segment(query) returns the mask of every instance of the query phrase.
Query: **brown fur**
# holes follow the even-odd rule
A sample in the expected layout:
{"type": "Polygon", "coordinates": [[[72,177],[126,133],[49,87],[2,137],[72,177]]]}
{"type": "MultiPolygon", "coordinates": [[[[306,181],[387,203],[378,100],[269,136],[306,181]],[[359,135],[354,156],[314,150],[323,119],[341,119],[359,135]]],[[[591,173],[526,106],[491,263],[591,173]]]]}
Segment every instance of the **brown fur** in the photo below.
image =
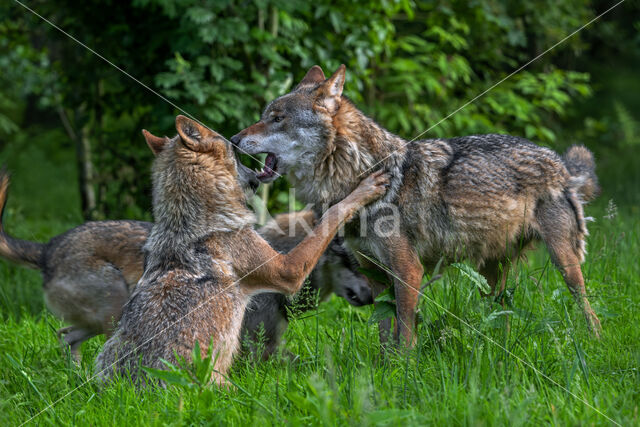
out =
{"type": "MultiPolygon", "coordinates": [[[[290,312],[302,312],[315,308],[317,303],[326,300],[332,292],[342,297],[355,307],[373,303],[371,291],[364,276],[358,272],[358,264],[355,258],[342,243],[334,239],[308,278],[303,288],[293,300],[284,295],[272,293],[262,294],[253,297],[247,308],[243,322],[242,337],[248,349],[255,355],[260,356],[257,352],[261,349],[263,359],[274,354],[288,325],[290,312]]],[[[259,230],[260,235],[271,244],[274,249],[281,253],[288,253],[312,230],[317,220],[312,210],[278,215],[259,230]]]]}
{"type": "Polygon", "coordinates": [[[257,123],[253,125],[246,129],[247,134],[252,135],[250,134],[262,132],[264,128],[264,124],[262,123],[257,123]]]}
{"type": "MultiPolygon", "coordinates": [[[[411,344],[415,341],[413,329],[422,269],[421,260],[429,270],[443,256],[448,261],[469,259],[493,281],[499,274],[487,270],[506,263],[511,254],[519,253],[523,242],[543,240],[549,249],[552,259],[563,272],[567,285],[580,304],[594,335],[599,335],[600,324],[587,299],[583,281],[579,272],[579,264],[584,258],[584,241],[587,234],[582,201],[591,198],[597,185],[591,154],[585,148],[568,150],[564,160],[554,152],[524,139],[505,135],[480,135],[447,139],[420,140],[410,143],[384,129],[362,113],[341,94],[345,71],[343,65],[330,79],[322,80],[318,71],[305,75],[305,83],[272,102],[265,108],[260,121],[262,131],[247,135],[244,130],[230,139],[242,150],[254,154],[265,152],[275,155],[278,173],[287,174],[300,199],[319,211],[352,191],[359,177],[373,167],[380,167],[391,175],[390,189],[383,198],[367,207],[365,215],[360,215],[361,227],[348,227],[348,236],[355,247],[376,257],[394,271],[398,326],[396,336],[411,344]],[[394,213],[400,222],[397,230],[390,229],[384,218],[394,213]],[[367,235],[359,238],[359,230],[365,229],[367,235]]],[[[385,287],[380,284],[372,283],[374,295],[385,287]]]]}
{"type": "Polygon", "coordinates": [[[22,263],[31,268],[39,268],[41,264],[41,259],[44,245],[38,243],[15,239],[5,233],[2,223],[2,219],[6,203],[10,178],[8,173],[4,167],[0,172],[0,256],[8,259],[14,262],[22,263]]]}
{"type": "MultiPolygon", "coordinates": [[[[100,221],[85,223],[53,238],[46,243],[31,242],[12,238],[3,231],[0,235],[0,247],[9,247],[10,253],[2,251],[0,255],[10,260],[23,263],[42,271],[45,303],[53,313],[72,325],[58,330],[58,336],[69,346],[73,356],[78,357],[81,343],[94,336],[104,333],[109,335],[120,317],[121,309],[142,273],[143,265],[142,247],[151,228],[151,224],[137,221],[100,221]],[[25,248],[37,248],[38,257],[31,256],[25,248]]],[[[4,202],[7,186],[0,189],[0,197],[4,202]]]]}
{"type": "MultiPolygon", "coordinates": [[[[37,247],[39,265],[34,265],[43,272],[43,287],[46,304],[53,313],[72,325],[58,330],[58,336],[68,346],[76,359],[80,357],[80,346],[86,340],[96,335],[105,334],[109,337],[121,316],[122,308],[143,273],[143,248],[152,226],[151,222],[125,221],[88,222],[55,237],[45,244],[11,239],[3,230],[0,234],[0,243],[5,242],[23,242],[21,247],[28,246],[37,247]]],[[[372,303],[370,291],[365,286],[365,280],[357,271],[357,266],[349,262],[349,255],[341,245],[333,245],[323,254],[305,286],[310,291],[319,291],[323,298],[334,292],[354,305],[372,303]]],[[[266,293],[254,297],[245,316],[242,336],[248,335],[255,339],[256,329],[260,324],[267,330],[265,356],[274,353],[287,324],[286,311],[290,304],[286,298],[278,294],[266,293]],[[252,311],[252,307],[268,307],[264,310],[252,311]]],[[[306,236],[307,232],[315,225],[316,220],[311,210],[277,216],[258,231],[277,251],[285,253],[289,251],[306,236]]],[[[4,208],[8,190],[9,178],[7,173],[0,173],[0,208],[4,208]]],[[[18,262],[27,263],[14,248],[11,259],[18,262]]]]}
{"type": "Polygon", "coordinates": [[[311,271],[341,225],[358,209],[383,194],[386,178],[381,174],[375,174],[368,178],[347,198],[327,211],[314,231],[286,255],[278,253],[253,229],[254,217],[246,207],[244,195],[238,183],[234,153],[229,144],[222,136],[182,116],[177,116],[176,125],[179,135],[171,140],[159,151],[153,166],[153,203],[155,223],[145,246],[146,257],[144,274],[124,309],[119,325],[96,360],[96,369],[105,380],[115,373],[130,375],[134,380],[145,381],[139,370],[140,365],[163,368],[161,359],[175,361],[177,356],[189,359],[196,342],[205,349],[213,342],[213,353],[208,356],[215,358],[215,382],[224,383],[226,374],[238,345],[241,323],[249,296],[266,291],[291,294],[296,292],[311,271]]]}
{"type": "Polygon", "coordinates": [[[592,153],[586,147],[579,145],[572,145],[563,156],[564,162],[570,174],[576,181],[577,192],[582,198],[585,203],[593,200],[599,195],[601,191],[595,171],[595,161],[592,153]]]}

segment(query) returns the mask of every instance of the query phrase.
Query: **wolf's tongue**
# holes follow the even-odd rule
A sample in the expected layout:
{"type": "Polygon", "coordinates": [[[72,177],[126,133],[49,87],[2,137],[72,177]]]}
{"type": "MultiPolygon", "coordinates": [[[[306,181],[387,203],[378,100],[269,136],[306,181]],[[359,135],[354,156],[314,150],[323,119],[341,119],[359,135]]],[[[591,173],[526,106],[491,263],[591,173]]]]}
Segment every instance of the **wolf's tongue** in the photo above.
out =
{"type": "Polygon", "coordinates": [[[274,177],[275,172],[273,169],[276,163],[276,156],[269,152],[265,160],[265,164],[263,170],[255,176],[259,179],[268,178],[274,177]]]}
{"type": "Polygon", "coordinates": [[[275,165],[276,161],[276,156],[272,153],[268,153],[266,158],[265,161],[265,166],[272,170],[275,165]]]}

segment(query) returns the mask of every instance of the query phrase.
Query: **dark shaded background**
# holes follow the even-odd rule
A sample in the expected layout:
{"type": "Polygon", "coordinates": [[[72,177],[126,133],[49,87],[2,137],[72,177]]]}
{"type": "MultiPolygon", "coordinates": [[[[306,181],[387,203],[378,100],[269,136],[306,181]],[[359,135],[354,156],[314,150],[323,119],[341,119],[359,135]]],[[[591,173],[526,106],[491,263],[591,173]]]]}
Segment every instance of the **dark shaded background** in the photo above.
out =
{"type": "MultiPolygon", "coordinates": [[[[213,129],[229,136],[256,120],[265,103],[290,89],[311,65],[320,64],[328,74],[345,62],[348,72],[345,92],[358,106],[392,131],[411,139],[616,3],[601,1],[375,1],[248,1],[136,0],[129,4],[113,1],[34,1],[24,3],[213,129]]],[[[15,2],[7,1],[0,6],[0,161],[7,163],[13,174],[14,214],[30,216],[51,216],[74,224],[90,218],[150,218],[149,152],[139,132],[143,127],[154,133],[172,135],[176,109],[15,2]]],[[[583,143],[595,151],[605,191],[601,200],[614,199],[619,206],[638,212],[638,164],[639,130],[640,1],[627,1],[423,136],[444,137],[476,133],[499,132],[520,135],[561,151],[574,142],[583,143]]],[[[268,196],[269,207],[275,212],[288,206],[287,182],[279,180],[268,196]]]]}

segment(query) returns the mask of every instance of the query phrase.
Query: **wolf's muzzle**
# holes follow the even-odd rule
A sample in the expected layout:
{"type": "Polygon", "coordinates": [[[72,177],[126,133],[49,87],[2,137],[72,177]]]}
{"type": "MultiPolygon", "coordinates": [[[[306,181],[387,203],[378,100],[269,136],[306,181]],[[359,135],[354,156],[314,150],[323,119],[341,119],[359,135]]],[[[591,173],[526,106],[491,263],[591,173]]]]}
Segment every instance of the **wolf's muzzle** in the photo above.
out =
{"type": "Polygon", "coordinates": [[[239,133],[231,137],[230,140],[233,145],[237,147],[237,145],[242,139],[242,132],[239,133]]]}

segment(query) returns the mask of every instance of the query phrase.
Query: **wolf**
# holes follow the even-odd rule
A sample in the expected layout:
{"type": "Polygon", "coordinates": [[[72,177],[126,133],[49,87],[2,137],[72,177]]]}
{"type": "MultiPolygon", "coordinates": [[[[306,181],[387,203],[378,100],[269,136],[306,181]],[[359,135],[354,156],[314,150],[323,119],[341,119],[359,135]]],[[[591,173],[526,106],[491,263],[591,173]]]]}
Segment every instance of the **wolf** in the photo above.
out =
{"type": "MultiPolygon", "coordinates": [[[[325,300],[333,293],[345,299],[353,306],[373,304],[371,292],[364,275],[359,272],[359,264],[355,257],[340,239],[335,238],[331,243],[328,249],[320,259],[303,287],[294,301],[282,294],[272,293],[259,294],[252,298],[247,307],[241,331],[241,337],[253,354],[266,360],[274,354],[288,325],[291,311],[302,312],[315,307],[317,303],[325,300]],[[262,340],[262,348],[256,345],[262,340]]],[[[288,253],[301,242],[310,228],[316,224],[316,218],[311,210],[278,215],[257,231],[276,250],[281,253],[288,253]]]]}
{"type": "MultiPolygon", "coordinates": [[[[125,220],[87,222],[51,239],[47,244],[16,239],[5,233],[0,212],[0,256],[42,271],[45,304],[57,316],[72,325],[57,330],[58,338],[67,346],[76,360],[80,360],[80,346],[87,339],[102,334],[109,338],[121,316],[122,309],[143,273],[143,247],[147,240],[153,224],[149,222],[125,220]]],[[[320,293],[320,299],[325,299],[332,292],[344,298],[353,306],[372,304],[371,292],[352,255],[342,242],[334,240],[322,256],[303,287],[303,294],[320,293]]],[[[241,335],[255,337],[261,323],[265,331],[265,358],[274,353],[286,328],[288,311],[294,304],[281,294],[263,293],[253,297],[246,312],[241,335]],[[258,307],[270,307],[263,310],[258,307]]],[[[277,250],[286,253],[304,238],[306,231],[315,224],[316,218],[311,211],[279,215],[257,231],[277,250]]],[[[0,210],[5,211],[10,176],[6,171],[0,171],[0,210]]],[[[245,169],[240,173],[242,186],[255,187],[254,173],[245,169]]]]}
{"type": "MultiPolygon", "coordinates": [[[[256,176],[264,183],[286,174],[299,199],[312,204],[317,212],[348,194],[369,169],[381,166],[390,176],[390,188],[383,198],[365,208],[360,217],[360,234],[355,219],[347,230],[348,241],[356,250],[374,257],[391,270],[397,308],[394,338],[411,346],[415,342],[414,321],[424,267],[431,270],[441,258],[446,262],[466,259],[472,262],[487,279],[495,294],[497,281],[503,289],[510,263],[535,240],[544,242],[555,265],[559,268],[570,291],[580,306],[592,332],[598,338],[601,328],[599,320],[589,304],[580,265],[584,258],[587,232],[583,204],[598,195],[598,185],[592,152],[581,146],[571,147],[563,158],[551,150],[519,137],[495,134],[466,136],[446,139],[426,139],[410,142],[393,134],[366,116],[348,99],[342,95],[346,72],[343,64],[328,80],[319,66],[313,66],[294,90],[268,103],[259,121],[230,138],[237,149],[252,154],[267,153],[265,168],[256,176]]],[[[374,297],[386,287],[371,281],[374,297]]],[[[381,339],[389,326],[382,324],[381,339]]]]}
{"type": "Polygon", "coordinates": [[[95,368],[100,379],[107,382],[116,373],[129,376],[135,384],[145,385],[148,379],[139,367],[163,368],[163,360],[174,362],[180,357],[188,361],[197,342],[200,348],[210,348],[215,371],[212,380],[221,385],[227,384],[226,375],[240,341],[240,329],[248,300],[252,295],[267,291],[291,294],[297,292],[340,227],[361,207],[381,196],[386,190],[388,179],[384,173],[376,172],[363,180],[345,199],[328,209],[310,235],[287,254],[278,253],[254,229],[255,217],[246,205],[245,195],[237,178],[238,173],[233,147],[224,137],[184,116],[177,116],[176,121],[177,136],[171,139],[147,139],[156,154],[152,169],[152,192],[154,224],[144,246],[145,258],[143,275],[123,309],[120,322],[96,359],[95,368]]]}

